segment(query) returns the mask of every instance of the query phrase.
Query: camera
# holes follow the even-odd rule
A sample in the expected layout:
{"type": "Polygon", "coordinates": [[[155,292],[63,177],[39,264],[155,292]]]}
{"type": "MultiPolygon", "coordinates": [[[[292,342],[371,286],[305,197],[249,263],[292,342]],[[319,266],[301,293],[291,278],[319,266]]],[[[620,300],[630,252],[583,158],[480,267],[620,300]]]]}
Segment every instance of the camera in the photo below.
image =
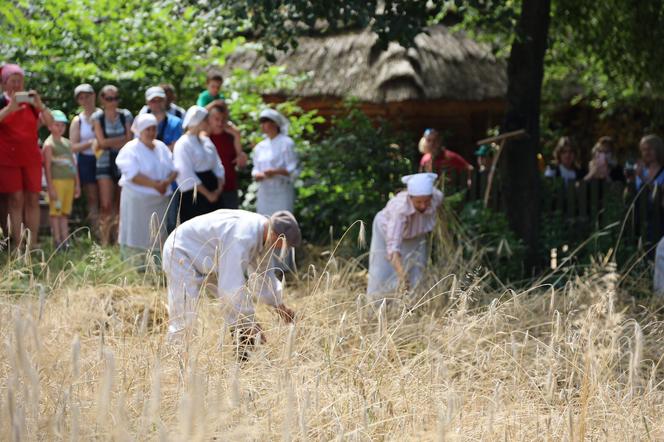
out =
{"type": "Polygon", "coordinates": [[[34,96],[27,92],[16,92],[14,96],[14,100],[18,103],[27,103],[33,105],[34,105],[34,96]]]}

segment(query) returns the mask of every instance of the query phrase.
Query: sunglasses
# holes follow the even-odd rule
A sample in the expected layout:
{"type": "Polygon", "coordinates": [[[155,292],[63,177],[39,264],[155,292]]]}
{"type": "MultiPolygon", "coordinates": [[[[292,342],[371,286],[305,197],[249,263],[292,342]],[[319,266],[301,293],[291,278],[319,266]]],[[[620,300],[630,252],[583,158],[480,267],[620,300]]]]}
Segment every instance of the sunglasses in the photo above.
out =
{"type": "Polygon", "coordinates": [[[110,102],[119,101],[119,96],[106,96],[102,97],[104,100],[110,102]]]}

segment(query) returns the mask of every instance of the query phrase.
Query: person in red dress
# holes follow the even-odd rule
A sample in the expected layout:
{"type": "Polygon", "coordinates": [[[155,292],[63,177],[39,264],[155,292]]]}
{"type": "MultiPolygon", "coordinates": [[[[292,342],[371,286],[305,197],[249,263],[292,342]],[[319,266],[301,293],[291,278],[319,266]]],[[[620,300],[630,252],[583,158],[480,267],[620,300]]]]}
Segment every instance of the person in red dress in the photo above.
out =
{"type": "Polygon", "coordinates": [[[3,92],[0,98],[0,192],[7,198],[7,208],[10,221],[11,239],[16,247],[21,240],[22,226],[30,231],[30,243],[26,243],[26,248],[34,247],[37,243],[40,220],[39,195],[41,190],[42,160],[37,133],[40,122],[50,127],[54,122],[51,113],[44,105],[38,93],[34,90],[24,93],[24,72],[17,64],[5,64],[0,70],[3,92]]]}
{"type": "Polygon", "coordinates": [[[467,181],[470,185],[473,166],[468,162],[459,154],[448,149],[443,145],[441,133],[435,129],[427,129],[425,132],[426,147],[425,152],[420,161],[419,172],[437,173],[440,177],[445,172],[449,173],[452,170],[459,174],[466,173],[467,181]]]}
{"type": "Polygon", "coordinates": [[[240,133],[233,125],[229,124],[229,117],[228,108],[225,103],[218,103],[210,108],[209,113],[210,132],[209,136],[216,148],[225,171],[225,182],[223,190],[218,202],[219,208],[232,209],[237,209],[239,205],[238,188],[239,190],[236,166],[242,168],[246,166],[247,162],[247,154],[242,151],[240,133]]]}

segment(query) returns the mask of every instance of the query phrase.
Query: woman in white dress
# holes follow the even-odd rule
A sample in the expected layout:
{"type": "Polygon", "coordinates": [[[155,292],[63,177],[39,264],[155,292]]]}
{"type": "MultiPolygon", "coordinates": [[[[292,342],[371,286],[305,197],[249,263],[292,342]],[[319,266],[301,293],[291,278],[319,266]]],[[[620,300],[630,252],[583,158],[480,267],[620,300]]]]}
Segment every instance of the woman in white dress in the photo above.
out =
{"type": "Polygon", "coordinates": [[[435,227],[437,208],[442,204],[443,194],[433,186],[438,175],[430,173],[421,173],[404,177],[401,181],[407,184],[407,190],[400,192],[389,201],[384,209],[376,215],[373,222],[369,261],[369,275],[367,295],[369,301],[379,304],[389,295],[394,295],[400,284],[407,289],[415,288],[421,277],[427,261],[426,251],[427,235],[435,227]]]}
{"type": "Polygon", "coordinates": [[[289,122],[282,114],[272,109],[266,109],[260,113],[259,120],[261,129],[266,138],[256,145],[253,152],[253,163],[252,176],[258,184],[256,211],[261,214],[268,216],[278,211],[283,210],[294,211],[294,182],[298,174],[298,159],[295,152],[293,140],[288,136],[289,122]]]}
{"type": "MultiPolygon", "coordinates": [[[[211,212],[217,209],[219,199],[224,187],[225,175],[224,169],[214,144],[204,133],[209,130],[208,121],[208,112],[205,108],[198,106],[192,106],[187,111],[183,123],[183,128],[187,131],[175,144],[173,152],[173,161],[179,174],[177,179],[179,202],[177,196],[172,210],[179,214],[179,222],[182,223],[194,217],[211,212]]],[[[177,216],[169,216],[169,232],[177,225],[177,216]]]]}
{"type": "Polygon", "coordinates": [[[120,206],[119,244],[126,256],[143,253],[148,250],[158,253],[166,236],[165,217],[171,193],[171,184],[178,175],[172,160],[170,151],[164,143],[156,139],[157,131],[157,121],[153,114],[142,114],[135,119],[131,129],[137,137],[130,141],[120,150],[116,159],[116,164],[121,173],[119,184],[122,188],[120,206]]]}

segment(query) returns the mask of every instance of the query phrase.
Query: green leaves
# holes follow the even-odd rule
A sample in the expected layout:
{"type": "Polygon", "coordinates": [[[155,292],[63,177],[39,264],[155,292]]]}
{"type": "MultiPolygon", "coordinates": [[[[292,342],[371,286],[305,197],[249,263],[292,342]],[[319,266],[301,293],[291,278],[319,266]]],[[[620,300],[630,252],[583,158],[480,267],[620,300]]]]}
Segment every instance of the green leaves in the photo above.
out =
{"type": "Polygon", "coordinates": [[[26,5],[1,7],[2,35],[0,42],[0,58],[20,62],[31,76],[39,78],[56,87],[44,91],[47,99],[66,105],[64,110],[72,110],[71,92],[76,84],[83,81],[92,83],[98,87],[109,82],[120,85],[124,107],[138,109],[144,102],[143,92],[149,85],[168,80],[180,88],[185,84],[200,87],[200,73],[211,57],[222,64],[226,54],[236,46],[236,41],[220,44],[210,51],[208,46],[203,44],[206,18],[193,7],[182,7],[179,2],[172,0],[159,0],[152,2],[141,0],[39,0],[26,5]]]}
{"type": "Polygon", "coordinates": [[[306,237],[315,240],[324,240],[331,225],[337,235],[342,235],[356,220],[361,219],[369,226],[376,213],[382,209],[396,189],[402,186],[399,178],[411,171],[407,140],[408,134],[394,132],[383,122],[377,127],[358,109],[348,107],[343,116],[333,120],[331,129],[320,139],[301,152],[302,171],[301,175],[302,185],[298,190],[296,210],[306,237]]]}

